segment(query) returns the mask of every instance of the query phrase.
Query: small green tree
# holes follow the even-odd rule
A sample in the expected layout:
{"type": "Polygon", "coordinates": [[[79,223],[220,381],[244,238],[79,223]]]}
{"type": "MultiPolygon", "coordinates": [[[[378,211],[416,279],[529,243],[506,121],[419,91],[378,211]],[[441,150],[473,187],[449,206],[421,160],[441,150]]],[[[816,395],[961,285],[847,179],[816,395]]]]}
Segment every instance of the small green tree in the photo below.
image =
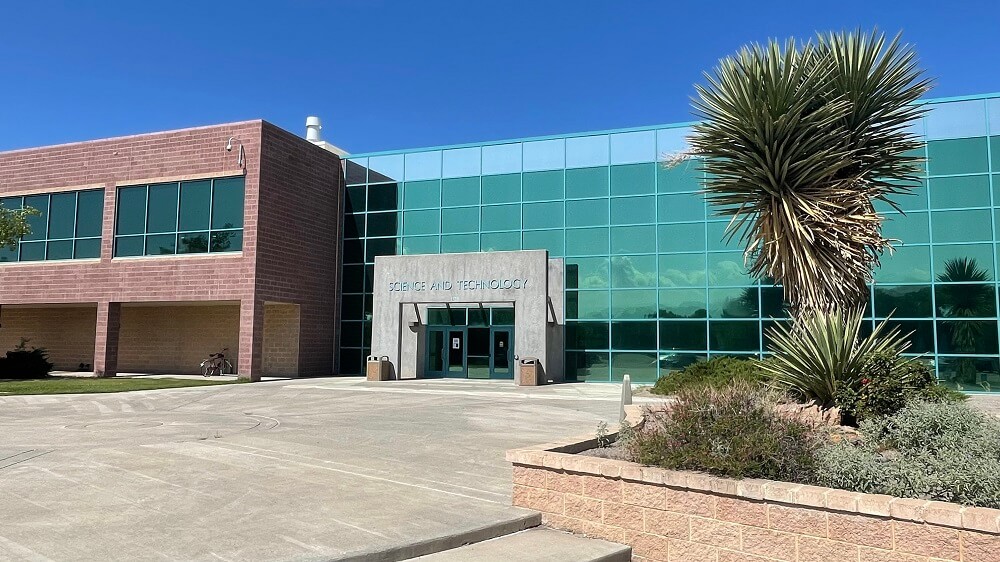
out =
{"type": "Polygon", "coordinates": [[[18,209],[7,209],[0,206],[0,247],[5,247],[14,250],[21,238],[31,232],[30,224],[28,220],[30,216],[36,216],[40,214],[39,210],[29,207],[18,209]]]}

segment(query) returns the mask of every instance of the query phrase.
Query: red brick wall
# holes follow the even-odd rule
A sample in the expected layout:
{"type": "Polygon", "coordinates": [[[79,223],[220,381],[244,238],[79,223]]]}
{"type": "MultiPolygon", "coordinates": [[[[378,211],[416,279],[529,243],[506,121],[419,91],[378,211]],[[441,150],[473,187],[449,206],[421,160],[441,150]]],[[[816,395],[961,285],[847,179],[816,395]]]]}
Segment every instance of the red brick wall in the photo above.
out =
{"type": "Polygon", "coordinates": [[[263,123],[264,148],[261,165],[261,184],[267,187],[261,192],[257,260],[257,298],[269,302],[300,304],[299,373],[305,375],[328,375],[332,373],[334,346],[336,339],[336,307],[339,288],[339,234],[342,228],[340,208],[343,190],[340,159],[335,155],[271,124],[263,123]]]}

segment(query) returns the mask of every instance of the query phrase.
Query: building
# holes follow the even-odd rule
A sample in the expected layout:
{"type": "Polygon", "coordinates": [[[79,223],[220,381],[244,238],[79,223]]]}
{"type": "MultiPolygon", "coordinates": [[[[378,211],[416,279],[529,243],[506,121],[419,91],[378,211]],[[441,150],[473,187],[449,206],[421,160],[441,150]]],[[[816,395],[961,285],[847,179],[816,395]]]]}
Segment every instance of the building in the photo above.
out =
{"type": "MultiPolygon", "coordinates": [[[[86,189],[104,189],[102,229],[55,232],[20,242],[20,259],[37,259],[44,239],[48,262],[0,264],[1,343],[8,346],[28,333],[57,353],[43,330],[55,320],[71,337],[96,322],[94,369],[112,372],[107,361],[116,349],[120,370],[187,369],[215,346],[238,340],[240,373],[361,374],[368,356],[387,357],[395,377],[512,377],[516,360],[536,356],[547,378],[589,381],[651,381],[664,372],[713,355],[757,355],[767,348],[767,328],[784,317],[780,287],[747,276],[739,246],[722,239],[727,222],[714,216],[698,192],[702,178],[694,162],[668,168],[657,164],[663,154],[683,150],[688,128],[683,124],[413,150],[336,156],[265,123],[255,122],[0,154],[0,188],[5,204],[33,203],[27,196],[77,191],[77,208],[95,204],[86,189]],[[183,203],[184,182],[214,178],[225,186],[232,176],[242,177],[246,189],[240,251],[175,256],[187,243],[181,203],[171,256],[128,257],[127,253],[158,254],[160,236],[153,185],[178,182],[183,203]],[[183,316],[196,329],[170,340],[173,354],[193,354],[172,364],[132,340],[139,324],[154,330],[162,343],[169,323],[183,316]],[[116,206],[129,206],[144,188],[149,204],[145,226],[115,216],[116,206]],[[246,173],[237,164],[237,153],[222,150],[229,136],[243,137],[246,173]],[[229,339],[198,340],[225,314],[229,339]],[[68,239],[81,258],[65,260],[68,239]]],[[[966,390],[1000,390],[997,271],[1000,212],[1000,94],[928,101],[931,110],[913,129],[927,140],[925,178],[914,194],[899,200],[905,216],[886,207],[886,234],[901,241],[877,272],[868,307],[870,326],[894,312],[892,322],[913,333],[913,352],[933,360],[940,377],[966,390]]],[[[232,221],[193,228],[213,235],[239,231],[232,221]]],[[[78,354],[65,356],[69,364],[86,355],[88,342],[78,338],[78,354]]]]}

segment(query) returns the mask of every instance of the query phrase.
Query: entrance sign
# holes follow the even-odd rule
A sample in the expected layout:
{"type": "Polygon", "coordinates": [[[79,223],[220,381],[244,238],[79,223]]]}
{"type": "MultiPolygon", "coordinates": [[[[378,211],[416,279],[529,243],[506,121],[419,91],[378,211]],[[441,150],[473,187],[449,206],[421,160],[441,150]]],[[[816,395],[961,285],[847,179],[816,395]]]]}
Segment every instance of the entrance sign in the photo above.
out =
{"type": "Polygon", "coordinates": [[[392,281],[388,283],[388,292],[408,292],[441,291],[510,290],[520,290],[527,289],[529,280],[525,278],[493,278],[491,279],[477,279],[441,280],[392,281]]]}

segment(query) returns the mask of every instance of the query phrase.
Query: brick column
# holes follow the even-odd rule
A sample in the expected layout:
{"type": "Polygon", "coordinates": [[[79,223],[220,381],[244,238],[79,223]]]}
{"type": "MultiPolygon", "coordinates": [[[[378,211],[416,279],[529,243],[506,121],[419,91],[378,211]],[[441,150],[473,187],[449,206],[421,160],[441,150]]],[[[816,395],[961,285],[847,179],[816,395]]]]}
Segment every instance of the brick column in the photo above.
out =
{"type": "Polygon", "coordinates": [[[237,371],[240,378],[248,379],[253,382],[260,380],[262,369],[262,356],[264,325],[264,315],[265,307],[263,301],[252,299],[242,299],[240,306],[240,319],[239,352],[237,371]]]}
{"type": "Polygon", "coordinates": [[[121,323],[121,303],[113,302],[98,302],[94,359],[94,369],[95,375],[105,377],[112,377],[117,375],[118,367],[118,352],[121,323]]]}

